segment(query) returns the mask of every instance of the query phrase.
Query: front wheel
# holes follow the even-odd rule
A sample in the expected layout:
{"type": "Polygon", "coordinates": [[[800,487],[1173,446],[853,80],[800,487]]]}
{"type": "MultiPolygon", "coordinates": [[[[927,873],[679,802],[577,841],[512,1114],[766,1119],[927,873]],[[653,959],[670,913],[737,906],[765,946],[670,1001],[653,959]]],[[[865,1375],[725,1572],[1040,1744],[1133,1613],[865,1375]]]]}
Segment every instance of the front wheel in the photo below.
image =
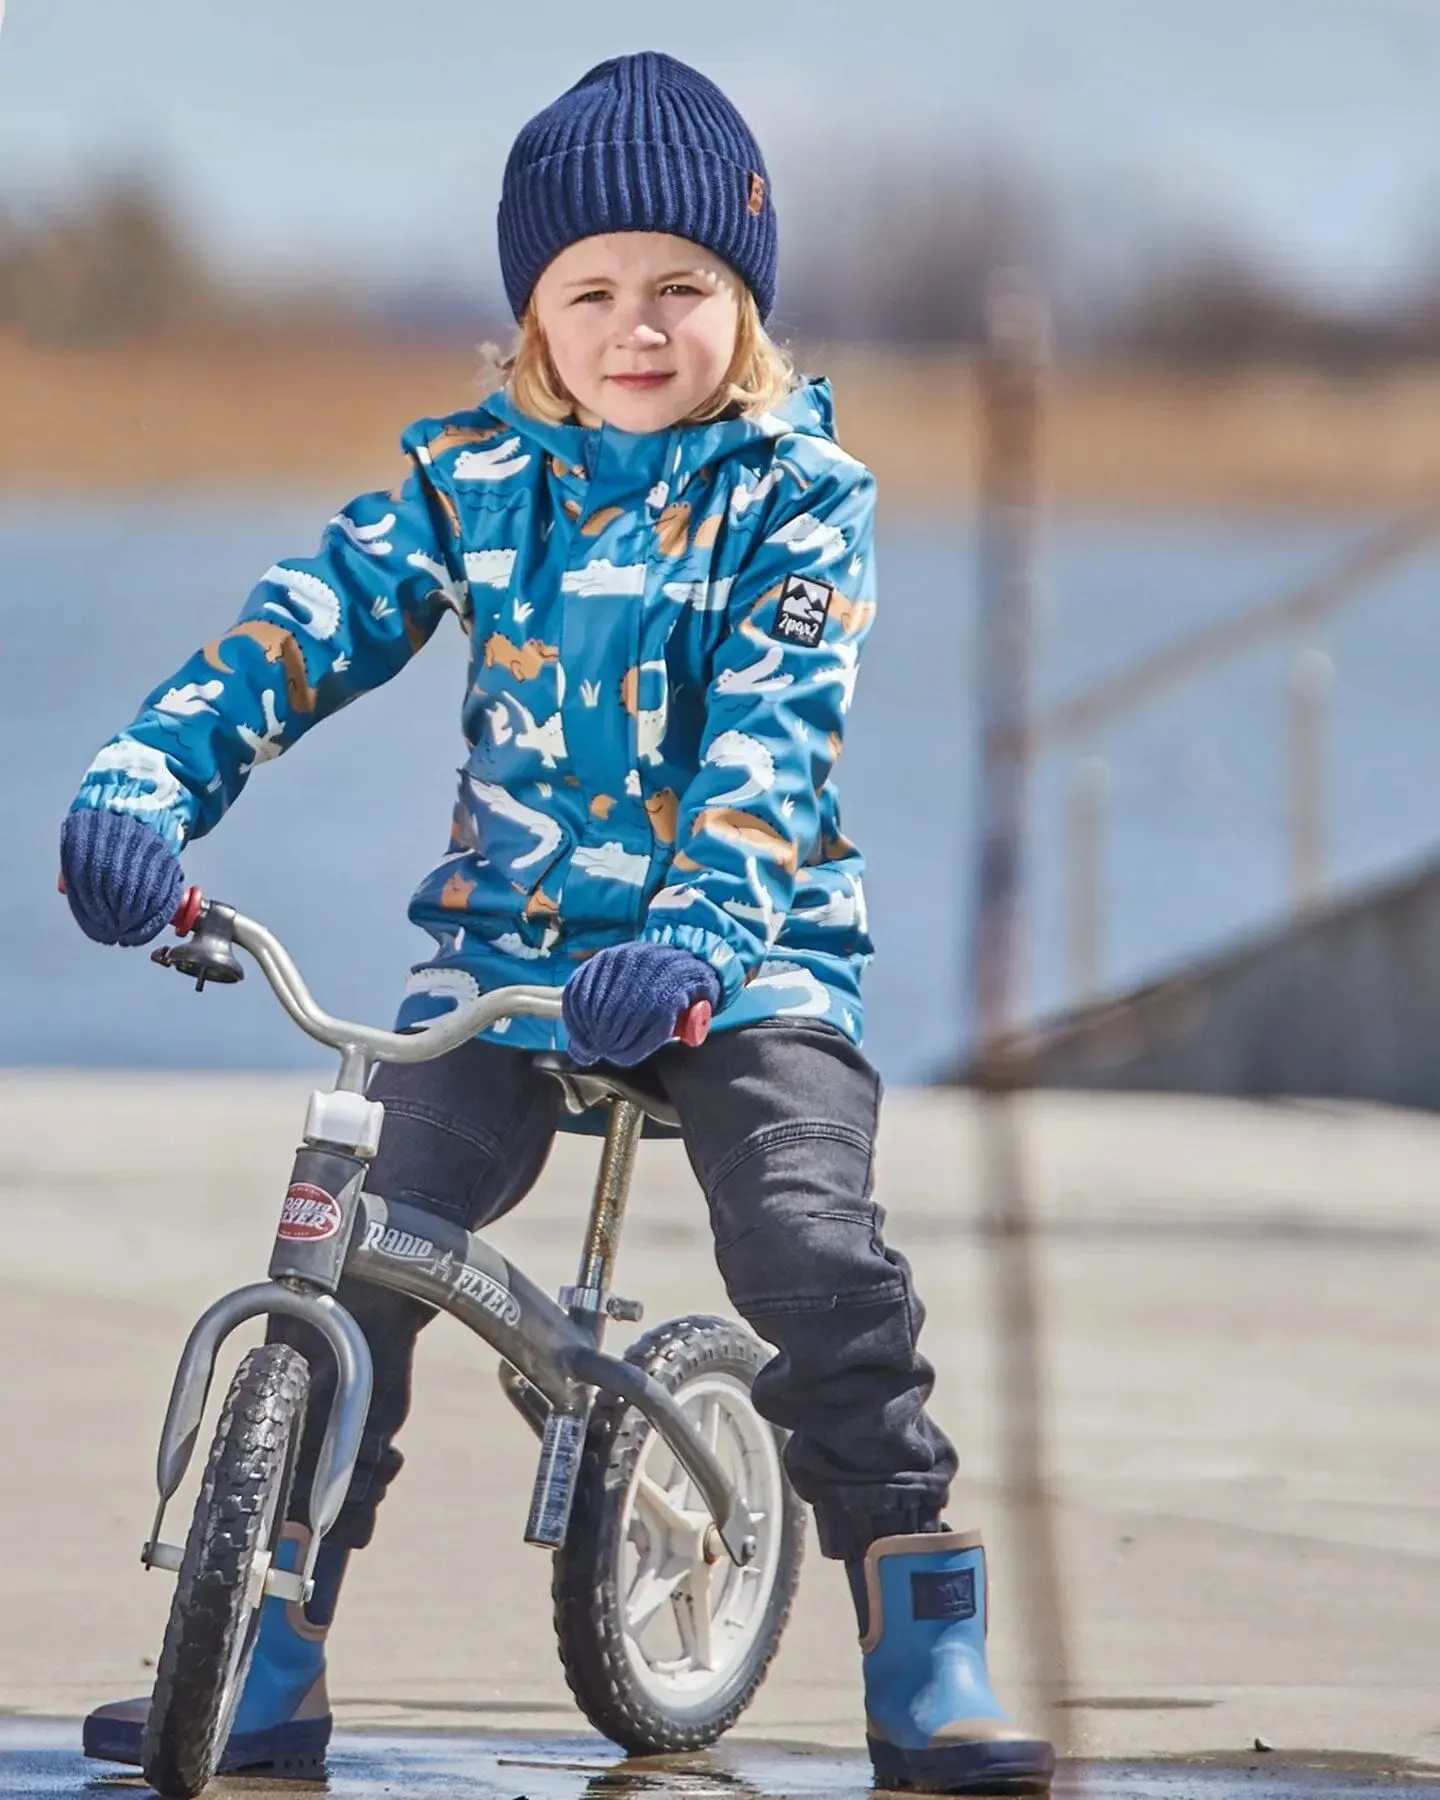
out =
{"type": "Polygon", "coordinates": [[[751,1514],[758,1550],[749,1565],[737,1567],[718,1543],[704,1499],[665,1442],[638,1410],[618,1396],[601,1396],[593,1411],[569,1530],[554,1559],[553,1594],[560,1655],[575,1700],[595,1727],[633,1755],[692,1751],[712,1743],[733,1724],[754,1696],[778,1647],[797,1585],[803,1545],[803,1510],[782,1469],[783,1435],[756,1414],[749,1391],[770,1354],[752,1334],[724,1319],[692,1316],[648,1332],[625,1355],[671,1393],[718,1457],[751,1514]]]}
{"type": "Polygon", "coordinates": [[[213,1777],[229,1734],[254,1649],[267,1572],[284,1522],[308,1394],[309,1366],[297,1350],[277,1343],[252,1349],[242,1361],[227,1395],[209,1457],[178,1576],[142,1745],[144,1776],[165,1800],[192,1800],[213,1777]]]}

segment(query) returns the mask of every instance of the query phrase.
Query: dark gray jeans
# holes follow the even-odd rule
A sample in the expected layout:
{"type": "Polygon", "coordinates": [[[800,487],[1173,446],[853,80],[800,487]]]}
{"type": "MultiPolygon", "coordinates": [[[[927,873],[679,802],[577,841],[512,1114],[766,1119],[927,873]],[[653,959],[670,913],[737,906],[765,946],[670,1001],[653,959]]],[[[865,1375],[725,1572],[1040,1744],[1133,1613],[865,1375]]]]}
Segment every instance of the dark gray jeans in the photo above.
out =
{"type": "MultiPolygon", "coordinates": [[[[883,1214],[870,1197],[881,1080],[860,1051],[831,1027],[778,1021],[714,1034],[698,1050],[670,1045],[645,1066],[679,1113],[688,1156],[708,1202],[718,1265],[733,1306],[777,1352],[756,1381],[753,1398],[761,1415],[790,1433],[785,1462],[796,1491],[815,1508],[822,1550],[831,1557],[857,1557],[877,1537],[934,1527],[956,1466],[953,1448],[925,1410],[934,1374],[915,1343],[924,1317],[906,1260],[881,1239],[883,1214]]],[[[475,1230],[509,1212],[535,1184],[552,1146],[560,1103],[559,1087],[522,1052],[476,1040],[429,1064],[382,1067],[371,1089],[387,1110],[382,1142],[367,1187],[475,1230]]],[[[379,1501],[403,1461],[393,1442],[409,1410],[413,1344],[434,1309],[408,1297],[347,1278],[337,1296],[361,1324],[375,1360],[375,1390],[356,1474],[332,1538],[355,1549],[369,1542],[379,1501]]],[[[328,1407],[329,1359],[294,1322],[275,1320],[271,1334],[314,1350],[315,1387],[294,1491],[303,1502],[328,1407]]]]}

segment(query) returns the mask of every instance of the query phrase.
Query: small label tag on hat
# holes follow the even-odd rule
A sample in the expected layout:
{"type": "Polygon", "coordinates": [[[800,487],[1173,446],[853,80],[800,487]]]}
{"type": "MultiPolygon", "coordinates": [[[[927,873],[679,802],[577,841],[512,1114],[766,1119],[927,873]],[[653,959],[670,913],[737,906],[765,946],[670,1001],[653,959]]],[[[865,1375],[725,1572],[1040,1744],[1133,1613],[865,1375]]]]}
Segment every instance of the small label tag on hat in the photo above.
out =
{"type": "Polygon", "coordinates": [[[829,584],[792,575],[785,579],[779,595],[773,635],[790,643],[813,649],[819,646],[835,589],[829,584]]]}
{"type": "Polygon", "coordinates": [[[942,1621],[959,1621],[974,1617],[977,1611],[974,1568],[920,1571],[911,1574],[912,1614],[915,1620],[942,1621]]]}
{"type": "Polygon", "coordinates": [[[750,173],[750,183],[748,199],[748,209],[753,215],[758,215],[763,211],[766,187],[765,179],[757,172],[750,173]]]}

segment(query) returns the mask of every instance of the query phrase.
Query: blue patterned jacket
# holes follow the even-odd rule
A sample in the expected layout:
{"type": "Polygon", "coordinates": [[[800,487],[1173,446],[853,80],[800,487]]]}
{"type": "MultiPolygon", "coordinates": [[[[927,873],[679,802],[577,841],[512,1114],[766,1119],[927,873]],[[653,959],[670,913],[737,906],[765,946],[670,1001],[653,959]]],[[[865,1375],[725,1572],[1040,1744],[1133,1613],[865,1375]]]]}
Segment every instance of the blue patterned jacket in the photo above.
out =
{"type": "MultiPolygon", "coordinates": [[[[641,435],[533,420],[498,392],[474,410],[412,425],[401,438],[410,466],[396,489],[362,496],[331,520],[316,555],[271,566],[234,624],[149,696],[139,717],[94,758],[75,805],[131,812],[156,826],[176,849],[215,826],[256,765],[277,755],[319,720],[395,675],[452,611],[471,638],[471,680],[461,716],[466,748],[447,854],[414,893],[409,916],[435,940],[435,953],[412,971],[398,1020],[412,1025],[490,987],[517,981],[559,984],[598,947],[638,938],[691,950],[714,966],[724,989],[717,1030],[779,1015],[823,1020],[860,1039],[860,975],[870,953],[859,851],[842,836],[833,772],[873,606],[873,477],[834,443],[829,383],[810,381],[775,414],[641,435]]],[[[564,1025],[520,1017],[486,1034],[524,1048],[564,1047],[564,1025]]]]}

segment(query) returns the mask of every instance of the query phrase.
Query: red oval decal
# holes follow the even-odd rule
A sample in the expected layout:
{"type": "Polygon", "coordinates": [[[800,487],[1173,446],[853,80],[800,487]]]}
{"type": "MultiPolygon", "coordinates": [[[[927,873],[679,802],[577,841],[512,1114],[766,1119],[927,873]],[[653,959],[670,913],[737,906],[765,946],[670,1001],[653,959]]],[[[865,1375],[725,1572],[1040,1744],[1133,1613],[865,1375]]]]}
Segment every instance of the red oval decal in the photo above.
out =
{"type": "Polygon", "coordinates": [[[281,1219],[277,1232],[277,1238],[294,1241],[315,1241],[331,1238],[339,1231],[342,1221],[342,1209],[337,1199],[321,1188],[310,1183],[298,1182],[291,1185],[283,1202],[281,1219]]]}

